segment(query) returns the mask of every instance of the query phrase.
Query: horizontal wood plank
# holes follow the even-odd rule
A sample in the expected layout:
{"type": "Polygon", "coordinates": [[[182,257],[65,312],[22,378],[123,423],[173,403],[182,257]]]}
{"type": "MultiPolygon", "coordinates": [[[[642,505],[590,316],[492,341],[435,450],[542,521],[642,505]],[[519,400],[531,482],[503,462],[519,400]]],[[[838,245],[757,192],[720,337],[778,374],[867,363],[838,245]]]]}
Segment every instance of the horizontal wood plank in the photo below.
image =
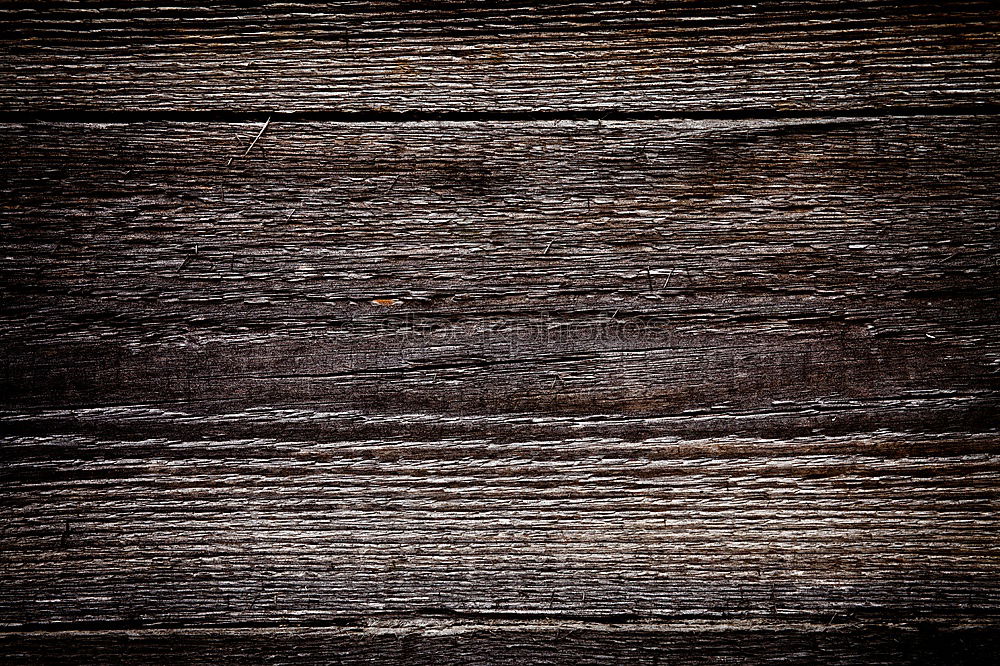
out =
{"type": "MultiPolygon", "coordinates": [[[[521,413],[666,415],[708,409],[748,412],[913,400],[952,400],[959,419],[992,399],[998,376],[996,261],[997,120],[985,117],[872,120],[381,124],[273,123],[246,158],[241,156],[260,125],[161,123],[144,125],[50,124],[5,126],[3,245],[2,404],[14,408],[184,403],[235,412],[247,406],[323,405],[331,411],[356,409],[463,414],[521,413]]],[[[932,419],[930,412],[913,411],[911,425],[932,419]]]]}
{"type": "Polygon", "coordinates": [[[702,2],[485,3],[464,1],[326,4],[268,3],[249,9],[244,4],[212,2],[195,7],[111,2],[2,3],[0,15],[4,28],[0,41],[0,111],[54,110],[383,111],[581,111],[605,109],[685,112],[765,110],[817,112],[861,108],[998,104],[1000,13],[993,2],[766,2],[753,4],[702,2]]]}
{"type": "Polygon", "coordinates": [[[725,663],[900,664],[988,664],[999,646],[994,626],[977,624],[962,625],[923,623],[907,626],[826,623],[818,625],[756,622],[641,624],[620,626],[580,622],[469,622],[427,619],[418,621],[372,620],[363,627],[343,628],[199,629],[41,632],[0,634],[0,648],[14,659],[39,660],[54,664],[176,664],[179,659],[192,664],[258,664],[264,654],[270,664],[512,664],[710,664],[725,663]]]}
{"type": "Polygon", "coordinates": [[[4,446],[3,580],[0,584],[0,620],[11,624],[94,621],[213,622],[324,621],[382,613],[502,613],[608,617],[749,618],[909,620],[927,616],[998,617],[1000,586],[995,576],[1000,471],[997,434],[816,436],[781,440],[730,437],[696,440],[665,436],[634,441],[596,437],[502,442],[480,429],[463,437],[432,440],[234,440],[100,439],[69,435],[8,438],[4,446]]]}

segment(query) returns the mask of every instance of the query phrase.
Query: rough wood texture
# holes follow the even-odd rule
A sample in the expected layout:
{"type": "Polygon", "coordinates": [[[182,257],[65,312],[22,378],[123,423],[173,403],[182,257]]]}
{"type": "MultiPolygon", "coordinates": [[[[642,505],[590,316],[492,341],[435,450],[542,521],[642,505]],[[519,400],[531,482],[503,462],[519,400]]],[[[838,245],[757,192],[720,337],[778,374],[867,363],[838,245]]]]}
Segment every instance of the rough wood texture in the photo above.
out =
{"type": "Polygon", "coordinates": [[[502,663],[992,663],[1000,645],[1000,297],[997,288],[999,13],[994,3],[793,2],[748,6],[710,2],[277,4],[135,7],[133,3],[0,3],[0,661],[14,663],[502,663]]]}
{"type": "MultiPolygon", "coordinates": [[[[904,621],[926,616],[997,617],[1000,586],[994,575],[998,468],[997,435],[992,434],[819,436],[780,440],[730,437],[696,441],[665,435],[636,441],[539,433],[529,441],[511,441],[474,429],[463,438],[351,440],[245,439],[107,439],[70,434],[12,438],[5,448],[8,483],[2,617],[12,622],[152,621],[177,623],[322,621],[378,613],[440,612],[681,618],[785,617],[824,622],[836,617],[904,621]]],[[[157,420],[164,424],[197,419],[176,413],[157,420]]]]}
{"type": "MultiPolygon", "coordinates": [[[[262,625],[449,613],[535,617],[690,621],[783,618],[807,624],[779,632],[773,658],[804,642],[835,645],[833,661],[858,661],[864,628],[808,629],[839,622],[901,622],[901,629],[876,628],[883,649],[898,640],[915,656],[911,621],[943,617],[936,630],[997,617],[998,436],[995,430],[998,345],[995,273],[997,119],[971,116],[797,121],[410,123],[272,123],[246,159],[240,157],[261,126],[225,123],[4,125],[3,308],[4,498],[2,619],[14,627],[97,622],[262,625]]],[[[699,655],[662,628],[649,635],[632,625],[574,644],[566,659],[615,643],[608,660],[650,648],[665,658],[699,655]]],[[[353,660],[404,659],[394,647],[346,630],[306,641],[317,661],[340,645],[353,660]]],[[[414,629],[416,657],[460,659],[504,640],[489,632],[440,647],[433,631],[414,629]]],[[[508,630],[533,632],[505,659],[544,658],[554,635],[515,625],[508,630]]],[[[68,633],[84,659],[116,644],[115,634],[68,633]]],[[[140,637],[142,660],[176,652],[174,641],[154,632],[140,637]]],[[[717,627],[684,636],[733,646],[741,639],[717,627]]],[[[230,641],[237,662],[260,640],[251,633],[230,641]]],[[[8,636],[11,650],[49,643],[32,633],[8,636]]],[[[979,655],[989,624],[965,634],[979,655]]],[[[224,639],[212,633],[185,635],[192,646],[224,639]]]]}
{"type": "Polygon", "coordinates": [[[990,117],[810,121],[555,123],[274,124],[246,161],[234,132],[252,138],[257,126],[218,124],[5,126],[5,265],[7,367],[1,376],[8,405],[60,407],[219,400],[257,406],[303,401],[396,411],[675,414],[690,409],[754,410],[849,400],[947,399],[961,406],[989,394],[997,378],[995,254],[998,123],[990,117]]]}
{"type": "Polygon", "coordinates": [[[869,107],[998,103],[1000,13],[993,2],[764,2],[751,5],[711,2],[500,3],[459,1],[305,4],[272,2],[253,10],[240,3],[211,3],[195,8],[172,5],[148,7],[112,2],[3,3],[0,7],[3,36],[0,41],[0,108],[10,110],[66,109],[356,111],[516,111],[603,109],[671,111],[824,110],[869,107]]]}
{"type": "Polygon", "coordinates": [[[396,664],[461,665],[487,662],[497,664],[637,664],[641,665],[742,663],[757,664],[940,664],[973,663],[990,664],[1000,645],[990,627],[976,624],[945,628],[931,621],[912,627],[857,624],[816,624],[736,622],[712,623],[681,622],[662,625],[646,622],[624,625],[578,622],[462,622],[427,619],[416,621],[374,620],[359,628],[282,628],[78,631],[0,634],[0,648],[16,660],[44,659],[53,664],[161,664],[173,666],[183,654],[185,663],[212,664],[257,664],[265,654],[269,664],[396,664]]]}

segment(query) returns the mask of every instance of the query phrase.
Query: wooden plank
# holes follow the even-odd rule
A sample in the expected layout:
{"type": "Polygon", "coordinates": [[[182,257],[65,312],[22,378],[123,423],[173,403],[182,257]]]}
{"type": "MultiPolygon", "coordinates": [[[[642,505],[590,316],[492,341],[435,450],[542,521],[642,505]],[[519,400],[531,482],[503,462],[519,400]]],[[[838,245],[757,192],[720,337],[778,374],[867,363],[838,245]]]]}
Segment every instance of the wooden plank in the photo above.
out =
{"type": "MultiPolygon", "coordinates": [[[[4,125],[3,197],[11,203],[4,212],[3,405],[14,408],[171,404],[229,412],[281,404],[413,413],[490,414],[510,413],[668,415],[694,410],[747,413],[914,401],[953,401],[952,418],[971,419],[993,400],[997,379],[996,206],[998,122],[991,117],[775,121],[346,124],[274,122],[246,160],[240,157],[261,126],[223,123],[4,125]]],[[[898,427],[932,426],[934,411],[912,410],[898,427]]]]}
{"type": "Polygon", "coordinates": [[[4,480],[0,620],[16,629],[67,623],[251,624],[350,621],[386,614],[455,614],[646,620],[912,621],[919,618],[993,622],[997,616],[997,465],[996,118],[967,116],[864,119],[586,122],[272,123],[246,158],[241,157],[262,126],[238,123],[6,124],[2,128],[3,265],[2,406],[4,480]]]}
{"type": "Polygon", "coordinates": [[[0,19],[5,28],[0,43],[0,109],[10,111],[65,110],[374,111],[558,112],[606,109],[681,112],[760,110],[809,112],[900,106],[998,104],[1000,13],[993,2],[765,2],[753,4],[702,2],[487,3],[462,1],[425,3],[404,2],[304,4],[271,2],[255,8],[218,1],[192,7],[111,2],[2,3],[0,19]]]}
{"type": "Polygon", "coordinates": [[[645,664],[790,663],[839,664],[981,664],[990,662],[998,647],[995,629],[988,625],[939,625],[924,623],[913,626],[772,623],[750,622],[613,625],[579,622],[469,622],[429,619],[420,621],[378,620],[357,628],[182,629],[166,630],[78,631],[0,634],[0,648],[15,659],[38,660],[53,664],[176,664],[179,659],[192,664],[258,664],[264,654],[272,664],[511,664],[645,664]]]}
{"type": "Polygon", "coordinates": [[[631,441],[618,437],[552,438],[505,442],[484,429],[470,429],[465,437],[432,440],[228,439],[222,426],[214,437],[197,440],[124,438],[112,440],[52,434],[8,438],[4,445],[5,493],[0,619],[7,624],[103,622],[238,623],[325,621],[390,613],[523,614],[554,617],[725,618],[782,618],[827,622],[832,617],[893,622],[927,617],[996,618],[1000,609],[1000,584],[995,577],[1000,463],[997,433],[824,435],[780,440],[729,437],[697,440],[666,436],[631,441]]]}
{"type": "Polygon", "coordinates": [[[0,612],[0,661],[16,663],[820,663],[992,663],[1000,634],[1000,317],[997,288],[1000,9],[991,2],[608,2],[586,3],[408,2],[178,6],[62,1],[0,3],[0,612]]]}

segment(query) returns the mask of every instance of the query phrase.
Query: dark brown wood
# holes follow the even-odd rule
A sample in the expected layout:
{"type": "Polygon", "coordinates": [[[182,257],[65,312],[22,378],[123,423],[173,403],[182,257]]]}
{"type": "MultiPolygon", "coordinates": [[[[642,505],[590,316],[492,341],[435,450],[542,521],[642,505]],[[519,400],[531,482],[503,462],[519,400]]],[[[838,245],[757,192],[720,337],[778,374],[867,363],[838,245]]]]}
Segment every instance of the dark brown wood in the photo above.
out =
{"type": "Polygon", "coordinates": [[[336,628],[198,629],[41,632],[0,634],[0,648],[15,659],[32,660],[41,657],[53,664],[176,664],[180,654],[188,664],[258,664],[264,654],[272,664],[326,663],[459,665],[473,663],[506,664],[671,664],[763,663],[862,664],[989,664],[995,656],[999,641],[991,627],[977,624],[949,626],[928,622],[907,626],[826,623],[815,625],[776,622],[674,623],[666,625],[646,622],[620,625],[580,622],[451,621],[429,618],[417,621],[374,620],[361,627],[336,628]]]}
{"type": "MultiPolygon", "coordinates": [[[[990,116],[797,121],[272,123],[244,159],[260,123],[34,124],[5,125],[4,406],[6,480],[2,617],[11,627],[94,622],[255,625],[449,613],[671,621],[783,618],[821,627],[832,621],[995,620],[997,505],[995,219],[997,121],[990,116]]],[[[826,630],[798,627],[786,639],[830,641],[826,630]]],[[[441,656],[433,638],[419,633],[417,652],[441,656]]],[[[860,633],[852,641],[833,656],[857,655],[860,633]]],[[[152,634],[145,650],[174,652],[152,634]]],[[[106,634],[82,642],[100,652],[106,634]]],[[[39,645],[27,634],[10,645],[39,645]]]]}
{"type": "MultiPolygon", "coordinates": [[[[497,613],[560,617],[633,615],[642,618],[792,618],[822,623],[833,617],[902,622],[942,615],[952,618],[996,617],[1000,587],[993,573],[997,526],[997,436],[873,434],[835,437],[686,439],[665,435],[633,441],[615,437],[558,437],[544,432],[527,441],[506,441],[470,423],[465,436],[425,441],[255,438],[241,439],[96,438],[70,434],[12,438],[5,448],[6,468],[14,478],[5,495],[3,617],[10,623],[76,623],[94,620],[193,623],[329,621],[383,613],[497,613]]],[[[218,415],[219,422],[253,420],[252,414],[218,415]]],[[[197,419],[177,413],[159,417],[157,423],[197,419]]],[[[324,415],[300,415],[320,422],[324,415]]]]}
{"type": "Polygon", "coordinates": [[[993,2],[816,2],[630,2],[550,3],[446,1],[308,4],[272,3],[250,9],[243,3],[212,2],[195,7],[114,2],[3,3],[1,10],[0,108],[19,111],[45,109],[287,111],[553,111],[607,109],[701,112],[708,110],[837,110],[893,106],[997,103],[1000,14],[993,2]]]}
{"type": "Polygon", "coordinates": [[[997,375],[995,255],[997,121],[984,117],[877,120],[381,124],[273,123],[250,158],[239,158],[260,126],[196,123],[129,125],[44,124],[6,126],[7,260],[2,269],[8,304],[6,404],[23,408],[232,401],[236,408],[302,402],[372,410],[443,413],[679,414],[686,410],[763,410],[859,401],[950,400],[960,412],[991,394],[997,375]]]}
{"type": "Polygon", "coordinates": [[[997,250],[1000,187],[997,10],[993,2],[895,3],[859,1],[735,4],[709,2],[268,4],[254,9],[214,2],[197,8],[105,2],[0,3],[0,564],[0,663],[501,663],[992,663],[1000,634],[1000,319],[997,250]]]}

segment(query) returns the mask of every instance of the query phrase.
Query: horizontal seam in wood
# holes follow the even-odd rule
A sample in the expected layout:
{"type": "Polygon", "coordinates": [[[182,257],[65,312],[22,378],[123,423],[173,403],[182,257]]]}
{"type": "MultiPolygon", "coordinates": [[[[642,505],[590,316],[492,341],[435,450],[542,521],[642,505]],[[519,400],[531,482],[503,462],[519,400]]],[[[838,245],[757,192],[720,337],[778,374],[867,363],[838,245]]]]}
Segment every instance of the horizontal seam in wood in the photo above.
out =
{"type": "Polygon", "coordinates": [[[0,111],[0,123],[47,122],[124,124],[142,122],[264,122],[269,118],[274,122],[302,122],[321,121],[347,123],[366,123],[381,122],[412,123],[433,121],[446,122],[496,122],[694,120],[756,120],[858,118],[982,115],[1000,115],[1000,103],[936,106],[894,106],[828,110],[763,108],[721,111],[624,111],[616,108],[575,111],[408,111],[404,112],[319,110],[313,111],[287,111],[273,110],[251,111],[173,110],[116,110],[0,111]]]}

